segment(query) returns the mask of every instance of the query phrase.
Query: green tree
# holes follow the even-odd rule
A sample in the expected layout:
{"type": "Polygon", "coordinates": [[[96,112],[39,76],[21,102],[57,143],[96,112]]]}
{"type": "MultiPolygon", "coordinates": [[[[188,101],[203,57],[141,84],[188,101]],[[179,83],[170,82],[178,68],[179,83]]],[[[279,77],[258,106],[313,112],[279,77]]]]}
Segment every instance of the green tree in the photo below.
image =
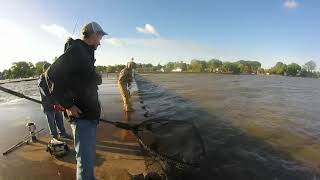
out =
{"type": "Polygon", "coordinates": [[[301,70],[301,66],[295,63],[292,63],[288,65],[287,68],[287,74],[292,76],[296,76],[301,70]]]}
{"type": "Polygon", "coordinates": [[[156,66],[156,71],[160,71],[163,67],[160,63],[156,66]]]}
{"type": "Polygon", "coordinates": [[[309,62],[305,63],[305,68],[307,71],[308,72],[313,72],[314,71],[316,67],[316,63],[313,61],[307,61],[309,62]]]}
{"type": "Polygon", "coordinates": [[[257,73],[258,69],[261,67],[261,63],[257,61],[251,61],[241,60],[237,62],[235,63],[237,63],[241,73],[247,73],[249,74],[253,73],[257,73]]]}
{"type": "Polygon", "coordinates": [[[265,74],[265,72],[264,68],[258,68],[257,73],[258,74],[265,74]]]}
{"type": "Polygon", "coordinates": [[[30,77],[35,75],[36,69],[32,63],[31,62],[19,61],[21,62],[17,62],[13,63],[12,67],[10,68],[11,72],[11,77],[14,78],[25,78],[30,77]]]}
{"type": "Polygon", "coordinates": [[[219,69],[222,65],[223,64],[222,61],[221,61],[217,59],[213,59],[209,60],[207,64],[209,65],[207,65],[210,72],[215,72],[218,67],[219,69]]]}
{"type": "Polygon", "coordinates": [[[144,66],[147,68],[152,68],[154,66],[150,63],[149,63],[144,66]]]}
{"type": "Polygon", "coordinates": [[[169,62],[165,65],[164,66],[164,71],[167,72],[171,72],[174,68],[175,64],[173,62],[169,62]]]}
{"type": "Polygon", "coordinates": [[[36,63],[35,66],[35,75],[39,75],[42,74],[43,70],[43,66],[45,63],[49,63],[46,61],[40,61],[36,63]]]}
{"type": "Polygon", "coordinates": [[[107,67],[106,66],[102,66],[98,65],[97,67],[96,65],[96,72],[101,73],[106,73],[107,71],[107,67]]]}
{"type": "Polygon", "coordinates": [[[238,63],[226,62],[224,62],[222,66],[222,72],[229,73],[238,74],[240,72],[240,68],[238,67],[238,63]]]}
{"type": "Polygon", "coordinates": [[[239,64],[238,65],[239,71],[242,73],[250,73],[251,75],[252,71],[252,68],[249,61],[241,60],[235,63],[239,64]]]}
{"type": "Polygon", "coordinates": [[[240,74],[241,73],[251,74],[252,73],[252,69],[250,65],[241,63],[237,63],[239,70],[240,74]]]}
{"type": "Polygon", "coordinates": [[[181,68],[183,72],[187,71],[188,65],[187,67],[187,63],[182,63],[180,67],[181,68]]]}
{"type": "Polygon", "coordinates": [[[107,72],[110,73],[114,73],[116,70],[114,66],[109,65],[108,67],[107,65],[107,72]]]}
{"type": "Polygon", "coordinates": [[[207,67],[207,62],[205,61],[196,60],[192,60],[190,66],[192,72],[204,72],[207,67]]]}
{"type": "Polygon", "coordinates": [[[268,71],[272,74],[284,75],[286,73],[287,69],[287,65],[281,62],[277,62],[277,64],[268,71]]]}
{"type": "Polygon", "coordinates": [[[12,77],[10,68],[9,70],[4,70],[2,73],[3,80],[4,79],[11,79],[12,77]]]}
{"type": "Polygon", "coordinates": [[[250,62],[252,70],[254,73],[257,73],[258,69],[261,68],[261,63],[257,61],[252,61],[250,62]]]}
{"type": "Polygon", "coordinates": [[[157,71],[157,66],[153,66],[153,65],[149,63],[147,64],[143,64],[140,63],[136,64],[136,71],[139,72],[150,72],[157,71]]]}

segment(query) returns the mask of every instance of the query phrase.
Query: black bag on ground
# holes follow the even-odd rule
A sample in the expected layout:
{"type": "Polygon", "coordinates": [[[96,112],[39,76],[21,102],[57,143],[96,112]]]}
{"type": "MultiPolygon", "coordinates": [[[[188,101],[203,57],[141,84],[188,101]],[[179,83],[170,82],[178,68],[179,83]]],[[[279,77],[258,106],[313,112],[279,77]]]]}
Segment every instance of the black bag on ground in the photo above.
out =
{"type": "Polygon", "coordinates": [[[48,151],[51,155],[59,158],[65,156],[69,152],[69,148],[66,143],[66,142],[52,140],[48,143],[47,148],[47,153],[48,151]]]}

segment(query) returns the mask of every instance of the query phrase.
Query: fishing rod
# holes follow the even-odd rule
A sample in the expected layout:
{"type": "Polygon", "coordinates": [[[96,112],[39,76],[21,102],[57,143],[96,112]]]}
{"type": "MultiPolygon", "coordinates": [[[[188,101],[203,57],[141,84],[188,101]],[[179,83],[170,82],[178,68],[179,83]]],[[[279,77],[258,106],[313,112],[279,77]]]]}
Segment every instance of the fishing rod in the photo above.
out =
{"type": "Polygon", "coordinates": [[[33,81],[39,79],[37,78],[27,78],[29,79],[25,79],[10,81],[4,82],[0,82],[0,85],[5,84],[13,83],[22,82],[33,81]]]}
{"type": "MultiPolygon", "coordinates": [[[[0,86],[0,90],[2,91],[18,97],[26,99],[39,104],[41,104],[43,103],[39,100],[32,98],[21,93],[4,87],[0,86]]],[[[120,122],[116,122],[103,119],[99,119],[100,121],[111,124],[119,128],[129,130],[135,130],[137,129],[136,125],[120,122]]]]}
{"type": "Polygon", "coordinates": [[[43,128],[38,131],[34,133],[36,134],[30,135],[26,137],[21,141],[14,145],[4,152],[1,154],[6,155],[15,150],[23,145],[28,143],[30,138],[35,135],[38,134],[46,128],[43,128]]]}
{"type": "MultiPolygon", "coordinates": [[[[100,121],[111,124],[119,128],[127,130],[135,130],[137,129],[137,125],[131,124],[120,122],[111,121],[103,119],[99,119],[100,121]]],[[[42,103],[41,101],[27,96],[23,94],[4,87],[0,86],[0,90],[15,96],[29,100],[39,104],[43,104],[42,103]]]]}
{"type": "Polygon", "coordinates": [[[26,99],[37,103],[41,104],[43,103],[39,100],[26,96],[23,94],[12,90],[4,87],[0,86],[0,90],[2,91],[18,97],[26,99]]]}

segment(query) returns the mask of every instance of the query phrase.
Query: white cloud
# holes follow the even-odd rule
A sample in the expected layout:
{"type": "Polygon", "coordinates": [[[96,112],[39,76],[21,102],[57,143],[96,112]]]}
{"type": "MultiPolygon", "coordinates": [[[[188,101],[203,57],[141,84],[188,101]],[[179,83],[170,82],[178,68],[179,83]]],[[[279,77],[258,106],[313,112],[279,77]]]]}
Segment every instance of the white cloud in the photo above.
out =
{"type": "Polygon", "coordinates": [[[48,25],[43,24],[42,26],[41,24],[41,28],[46,31],[52,34],[60,39],[65,41],[66,40],[70,37],[72,37],[72,34],[67,31],[64,27],[54,24],[48,25]]]}
{"type": "Polygon", "coordinates": [[[0,57],[1,58],[0,71],[4,69],[10,68],[13,62],[22,61],[29,61],[34,63],[40,60],[45,60],[50,62],[54,57],[61,54],[63,50],[63,45],[60,41],[54,42],[49,40],[48,37],[34,30],[34,27],[30,26],[25,26],[19,23],[12,19],[0,18],[0,38],[2,43],[0,45],[1,52],[0,57]]]}
{"type": "Polygon", "coordinates": [[[123,40],[116,38],[109,38],[104,41],[111,45],[117,47],[127,46],[126,45],[126,44],[123,40]]]}
{"type": "Polygon", "coordinates": [[[299,7],[299,3],[295,0],[284,0],[283,2],[283,6],[286,8],[291,9],[295,9],[299,7]]]}
{"type": "Polygon", "coordinates": [[[153,26],[150,24],[145,24],[145,26],[143,27],[136,27],[136,30],[141,33],[147,34],[151,34],[157,36],[157,37],[161,36],[159,34],[154,27],[155,26],[153,26]]]}

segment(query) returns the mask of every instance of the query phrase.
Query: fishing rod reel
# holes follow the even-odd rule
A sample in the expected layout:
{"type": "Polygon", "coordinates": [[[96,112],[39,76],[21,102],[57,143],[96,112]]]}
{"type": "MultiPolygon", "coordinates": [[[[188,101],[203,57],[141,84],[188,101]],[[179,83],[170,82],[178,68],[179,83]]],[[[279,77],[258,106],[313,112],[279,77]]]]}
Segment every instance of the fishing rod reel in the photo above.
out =
{"type": "Polygon", "coordinates": [[[37,141],[36,132],[36,127],[35,123],[31,122],[30,122],[25,125],[28,127],[28,131],[29,131],[30,135],[31,139],[30,137],[30,142],[36,142],[37,141]]]}

